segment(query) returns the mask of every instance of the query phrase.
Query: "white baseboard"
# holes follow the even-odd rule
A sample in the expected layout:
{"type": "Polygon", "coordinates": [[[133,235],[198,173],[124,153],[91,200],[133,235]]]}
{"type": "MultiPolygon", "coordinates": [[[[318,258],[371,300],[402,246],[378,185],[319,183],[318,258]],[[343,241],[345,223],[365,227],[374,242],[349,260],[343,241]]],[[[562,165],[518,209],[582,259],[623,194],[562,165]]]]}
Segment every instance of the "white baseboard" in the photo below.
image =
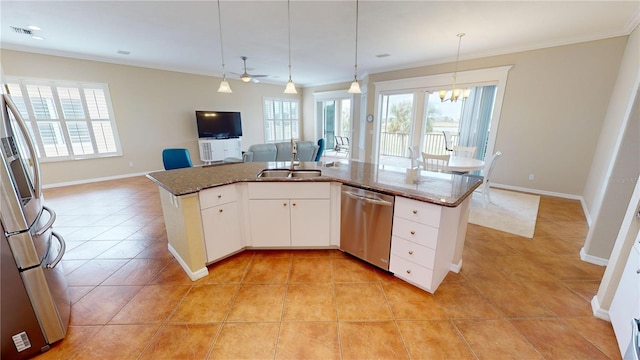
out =
{"type": "Polygon", "coordinates": [[[53,188],[60,187],[85,184],[97,182],[127,178],[140,176],[144,176],[154,171],[148,171],[146,172],[134,173],[104,177],[88,179],[58,183],[49,184],[43,185],[43,189],[53,188]]]}
{"type": "Polygon", "coordinates": [[[551,196],[569,199],[576,200],[583,200],[583,197],[579,195],[554,192],[530,188],[520,187],[508,185],[501,184],[491,183],[491,187],[503,189],[507,190],[511,190],[530,193],[534,194],[551,196]]]}
{"type": "Polygon", "coordinates": [[[600,319],[608,321],[612,321],[610,319],[608,310],[602,309],[600,306],[599,301],[597,297],[597,295],[596,295],[592,298],[591,303],[592,311],[594,316],[600,319]]]}
{"type": "Polygon", "coordinates": [[[449,269],[451,271],[457,273],[461,270],[462,264],[463,259],[460,259],[460,260],[457,264],[451,263],[449,269]]]}
{"type": "Polygon", "coordinates": [[[168,251],[172,254],[192,281],[195,281],[208,275],[208,270],[206,266],[204,268],[200,269],[193,273],[186,263],[179,255],[175,249],[168,243],[168,251]]]}
{"type": "Polygon", "coordinates": [[[602,258],[586,254],[584,247],[582,247],[580,251],[580,256],[581,260],[589,263],[601,266],[607,266],[608,264],[609,259],[602,258]]]}

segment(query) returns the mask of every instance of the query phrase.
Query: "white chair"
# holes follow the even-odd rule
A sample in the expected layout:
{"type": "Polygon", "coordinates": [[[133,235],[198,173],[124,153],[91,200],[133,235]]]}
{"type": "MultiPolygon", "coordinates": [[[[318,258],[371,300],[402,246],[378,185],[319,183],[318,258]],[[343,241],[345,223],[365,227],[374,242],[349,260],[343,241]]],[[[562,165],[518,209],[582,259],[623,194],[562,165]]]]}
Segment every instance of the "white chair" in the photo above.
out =
{"type": "Polygon", "coordinates": [[[449,155],[440,155],[430,154],[423,152],[422,157],[423,168],[428,171],[443,172],[448,172],[448,167],[449,155]]]}
{"type": "Polygon", "coordinates": [[[444,138],[445,142],[445,150],[449,151],[453,151],[453,145],[454,147],[453,140],[454,135],[457,135],[457,133],[447,131],[443,131],[444,138]]]}
{"type": "Polygon", "coordinates": [[[420,154],[419,146],[411,146],[413,147],[408,147],[410,161],[411,163],[410,165],[411,169],[419,169],[420,167],[420,162],[419,158],[420,154]]]}
{"type": "Polygon", "coordinates": [[[477,147],[472,147],[454,146],[453,149],[453,155],[456,156],[473,158],[475,154],[477,147]]]}
{"type": "Polygon", "coordinates": [[[482,187],[483,208],[486,208],[491,201],[490,196],[490,183],[493,170],[497,161],[500,157],[502,155],[501,151],[497,151],[493,156],[486,175],[485,174],[484,181],[482,187]]]}

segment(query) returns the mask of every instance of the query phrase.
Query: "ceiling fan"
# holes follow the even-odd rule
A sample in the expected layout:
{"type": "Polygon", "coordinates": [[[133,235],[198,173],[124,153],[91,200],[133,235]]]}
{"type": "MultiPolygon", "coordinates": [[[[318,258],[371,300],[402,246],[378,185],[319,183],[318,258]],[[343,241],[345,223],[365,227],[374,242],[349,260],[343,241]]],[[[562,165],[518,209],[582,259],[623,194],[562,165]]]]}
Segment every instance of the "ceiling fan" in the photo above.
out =
{"type": "Polygon", "coordinates": [[[243,59],[244,67],[244,72],[241,74],[236,73],[232,73],[232,74],[239,75],[241,80],[244,82],[250,82],[257,83],[260,81],[256,78],[268,77],[268,75],[252,75],[247,72],[246,62],[247,58],[246,56],[241,56],[242,61],[243,59]]]}

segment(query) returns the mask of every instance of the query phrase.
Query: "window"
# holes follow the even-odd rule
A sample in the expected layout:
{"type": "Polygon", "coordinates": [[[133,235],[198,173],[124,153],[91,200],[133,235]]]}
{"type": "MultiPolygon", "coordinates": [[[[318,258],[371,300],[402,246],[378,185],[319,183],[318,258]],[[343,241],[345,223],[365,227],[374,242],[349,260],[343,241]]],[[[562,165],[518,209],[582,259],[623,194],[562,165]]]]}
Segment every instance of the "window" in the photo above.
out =
{"type": "Polygon", "coordinates": [[[73,83],[58,81],[46,81],[15,79],[8,78],[8,86],[10,94],[26,124],[31,136],[35,143],[39,158],[43,161],[72,160],[122,155],[107,85],[105,84],[81,83],[73,83]]]}
{"type": "Polygon", "coordinates": [[[287,100],[264,98],[264,105],[265,133],[265,143],[277,142],[294,138],[299,138],[299,102],[296,100],[287,100]]]}

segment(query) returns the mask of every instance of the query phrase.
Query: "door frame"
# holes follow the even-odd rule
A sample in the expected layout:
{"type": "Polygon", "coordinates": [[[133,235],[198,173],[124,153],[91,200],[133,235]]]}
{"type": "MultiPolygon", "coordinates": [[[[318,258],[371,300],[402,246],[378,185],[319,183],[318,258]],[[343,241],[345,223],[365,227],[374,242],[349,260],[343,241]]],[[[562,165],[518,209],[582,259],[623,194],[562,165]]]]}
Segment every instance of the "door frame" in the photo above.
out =
{"type": "MultiPolygon", "coordinates": [[[[497,85],[493,111],[491,117],[491,125],[487,148],[487,153],[493,154],[500,117],[509,70],[514,66],[511,65],[482,69],[457,72],[457,85],[461,87],[497,85]]],[[[386,93],[398,91],[431,91],[435,88],[449,88],[452,84],[452,73],[439,74],[401,79],[374,82],[374,108],[376,113],[380,113],[381,109],[380,98],[382,93],[386,93]]],[[[378,134],[372,141],[372,148],[369,154],[369,162],[377,164],[378,162],[379,145],[380,140],[378,134]]],[[[379,134],[381,125],[378,121],[374,133],[379,134]]]]}

